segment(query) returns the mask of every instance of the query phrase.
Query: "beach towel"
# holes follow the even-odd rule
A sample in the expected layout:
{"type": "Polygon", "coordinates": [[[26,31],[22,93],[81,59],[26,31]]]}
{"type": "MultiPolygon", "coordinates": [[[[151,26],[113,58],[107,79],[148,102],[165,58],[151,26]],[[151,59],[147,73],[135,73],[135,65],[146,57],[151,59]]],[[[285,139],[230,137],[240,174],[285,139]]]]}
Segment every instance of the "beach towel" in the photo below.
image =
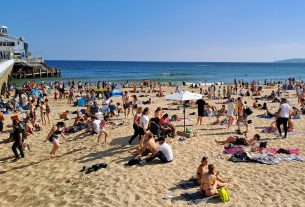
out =
{"type": "MultiPolygon", "coordinates": [[[[176,122],[184,122],[184,118],[179,118],[174,121],[176,122]]],[[[193,121],[193,120],[189,118],[185,118],[185,122],[189,122],[193,121]]]]}
{"type": "Polygon", "coordinates": [[[274,154],[279,153],[293,154],[298,155],[300,154],[300,150],[299,149],[295,149],[291,148],[285,149],[269,148],[267,149],[263,148],[259,148],[259,152],[264,153],[274,154]],[[285,150],[287,151],[282,151],[285,150]]]}
{"type": "Polygon", "coordinates": [[[232,147],[225,147],[223,153],[226,154],[234,154],[238,152],[244,152],[244,148],[241,146],[234,146],[232,147]]]}
{"type": "Polygon", "coordinates": [[[273,116],[267,115],[265,114],[261,114],[263,115],[257,115],[258,118],[271,119],[273,118],[273,116]]]}
{"type": "Polygon", "coordinates": [[[270,127],[266,127],[262,129],[262,133],[273,133],[272,128],[270,127]]]}
{"type": "Polygon", "coordinates": [[[278,164],[279,162],[279,160],[275,157],[274,156],[269,154],[267,155],[250,155],[248,154],[249,159],[252,161],[253,161],[264,164],[271,165],[278,164]]]}
{"type": "Polygon", "coordinates": [[[193,179],[189,180],[183,180],[177,183],[176,185],[181,187],[183,189],[188,189],[198,187],[199,185],[197,182],[197,180],[193,179]]]}
{"type": "Polygon", "coordinates": [[[197,191],[195,192],[186,192],[181,194],[181,196],[185,198],[187,202],[188,205],[197,204],[206,204],[209,199],[215,198],[218,196],[204,197],[201,191],[197,191]]]}
{"type": "Polygon", "coordinates": [[[281,157],[277,159],[280,161],[297,161],[304,162],[304,158],[299,156],[289,156],[285,157],[281,157]]]}

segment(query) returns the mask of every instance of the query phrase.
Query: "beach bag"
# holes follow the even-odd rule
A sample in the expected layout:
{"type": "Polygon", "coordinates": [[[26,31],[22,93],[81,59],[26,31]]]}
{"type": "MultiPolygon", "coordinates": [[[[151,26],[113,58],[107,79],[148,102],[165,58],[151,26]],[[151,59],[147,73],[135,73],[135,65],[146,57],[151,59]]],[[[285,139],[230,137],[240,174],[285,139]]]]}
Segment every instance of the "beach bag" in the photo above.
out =
{"type": "Polygon", "coordinates": [[[267,146],[267,142],[265,140],[263,143],[262,141],[259,145],[260,148],[266,148],[267,146]]]}
{"type": "Polygon", "coordinates": [[[248,116],[252,114],[253,112],[248,106],[244,111],[244,113],[248,116]]]}
{"type": "Polygon", "coordinates": [[[140,163],[141,159],[137,157],[136,158],[132,158],[132,159],[128,161],[127,165],[132,166],[140,163]]]}
{"type": "Polygon", "coordinates": [[[220,188],[218,191],[219,199],[223,202],[228,202],[230,199],[229,194],[227,188],[220,188]]]}

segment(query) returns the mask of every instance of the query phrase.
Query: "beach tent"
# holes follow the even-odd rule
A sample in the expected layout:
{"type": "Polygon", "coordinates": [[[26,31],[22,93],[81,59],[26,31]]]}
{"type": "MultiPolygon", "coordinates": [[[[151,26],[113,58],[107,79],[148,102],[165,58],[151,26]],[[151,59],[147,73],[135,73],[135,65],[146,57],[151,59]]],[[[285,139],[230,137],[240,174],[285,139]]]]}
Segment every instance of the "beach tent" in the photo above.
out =
{"type": "Polygon", "coordinates": [[[123,91],[122,93],[121,89],[117,88],[115,88],[111,91],[110,96],[110,97],[123,96],[123,91]]]}
{"type": "Polygon", "coordinates": [[[80,106],[85,106],[85,97],[82,97],[78,100],[77,105],[80,106]]]}
{"type": "Polygon", "coordinates": [[[31,89],[31,93],[34,95],[38,98],[41,96],[41,92],[39,90],[31,89]]]}
{"type": "MultiPolygon", "coordinates": [[[[165,97],[166,101],[167,100],[184,101],[195,100],[201,99],[202,97],[202,95],[200,94],[194,93],[187,91],[181,91],[183,92],[179,92],[167,95],[165,97]]],[[[184,116],[184,132],[186,131],[185,124],[185,106],[183,110],[184,116]]]]}

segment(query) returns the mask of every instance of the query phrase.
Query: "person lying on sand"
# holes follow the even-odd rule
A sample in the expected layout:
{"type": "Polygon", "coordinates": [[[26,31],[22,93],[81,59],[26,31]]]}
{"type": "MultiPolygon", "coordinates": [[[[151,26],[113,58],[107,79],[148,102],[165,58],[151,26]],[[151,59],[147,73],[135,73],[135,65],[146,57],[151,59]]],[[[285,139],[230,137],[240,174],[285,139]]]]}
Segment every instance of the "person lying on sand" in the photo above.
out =
{"type": "Polygon", "coordinates": [[[223,141],[219,141],[215,139],[215,142],[220,145],[225,145],[231,143],[237,145],[244,145],[251,146],[255,144],[260,140],[260,136],[259,134],[255,134],[252,139],[247,139],[247,135],[248,134],[244,133],[245,134],[245,138],[241,138],[237,136],[231,136],[227,139],[223,141]]]}
{"type": "Polygon", "coordinates": [[[218,191],[217,192],[217,187],[223,187],[227,186],[227,183],[217,180],[217,174],[215,170],[215,168],[213,164],[209,164],[208,167],[208,172],[204,173],[201,179],[201,184],[200,188],[203,195],[208,197],[211,196],[216,195],[218,191]]]}

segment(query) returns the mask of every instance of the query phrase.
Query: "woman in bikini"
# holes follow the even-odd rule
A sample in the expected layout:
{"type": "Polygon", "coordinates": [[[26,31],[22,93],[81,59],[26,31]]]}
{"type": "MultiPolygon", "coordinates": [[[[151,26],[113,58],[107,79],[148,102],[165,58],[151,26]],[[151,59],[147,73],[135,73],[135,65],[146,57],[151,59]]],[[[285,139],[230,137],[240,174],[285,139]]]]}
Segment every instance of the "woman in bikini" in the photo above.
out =
{"type": "Polygon", "coordinates": [[[57,126],[53,126],[45,141],[46,142],[47,140],[53,144],[53,147],[50,153],[51,158],[54,158],[57,151],[59,147],[59,137],[57,136],[61,135],[62,139],[63,138],[66,142],[67,140],[63,134],[63,130],[65,126],[65,123],[63,122],[59,122],[55,125],[57,126]]]}
{"type": "Polygon", "coordinates": [[[142,107],[138,107],[140,108],[137,108],[137,112],[134,116],[134,121],[133,125],[134,133],[132,137],[130,139],[128,143],[131,144],[134,139],[138,136],[139,136],[139,125],[141,117],[143,112],[143,108],[142,107]]]}
{"type": "Polygon", "coordinates": [[[45,106],[46,116],[48,120],[48,124],[50,124],[50,116],[51,110],[50,105],[48,99],[45,99],[45,106]]]}
{"type": "Polygon", "coordinates": [[[215,142],[220,145],[225,145],[231,143],[237,145],[244,145],[251,146],[255,144],[260,140],[260,136],[259,134],[255,134],[253,138],[251,139],[247,139],[247,135],[248,134],[244,133],[246,138],[241,138],[237,136],[230,136],[227,140],[221,141],[219,141],[215,139],[215,142]]]}
{"type": "Polygon", "coordinates": [[[40,107],[40,113],[41,117],[42,125],[46,125],[46,106],[44,102],[42,101],[41,100],[40,107]]]}
{"type": "Polygon", "coordinates": [[[133,98],[132,103],[132,115],[135,116],[135,112],[137,112],[137,108],[138,108],[139,101],[137,97],[137,95],[133,95],[132,98],[133,98]]]}
{"type": "Polygon", "coordinates": [[[201,184],[200,189],[204,196],[212,196],[216,194],[217,194],[217,187],[223,187],[227,186],[227,183],[221,182],[218,180],[217,179],[217,173],[215,172],[215,168],[213,164],[209,164],[208,167],[208,172],[203,174],[202,178],[201,179],[201,184]]]}

